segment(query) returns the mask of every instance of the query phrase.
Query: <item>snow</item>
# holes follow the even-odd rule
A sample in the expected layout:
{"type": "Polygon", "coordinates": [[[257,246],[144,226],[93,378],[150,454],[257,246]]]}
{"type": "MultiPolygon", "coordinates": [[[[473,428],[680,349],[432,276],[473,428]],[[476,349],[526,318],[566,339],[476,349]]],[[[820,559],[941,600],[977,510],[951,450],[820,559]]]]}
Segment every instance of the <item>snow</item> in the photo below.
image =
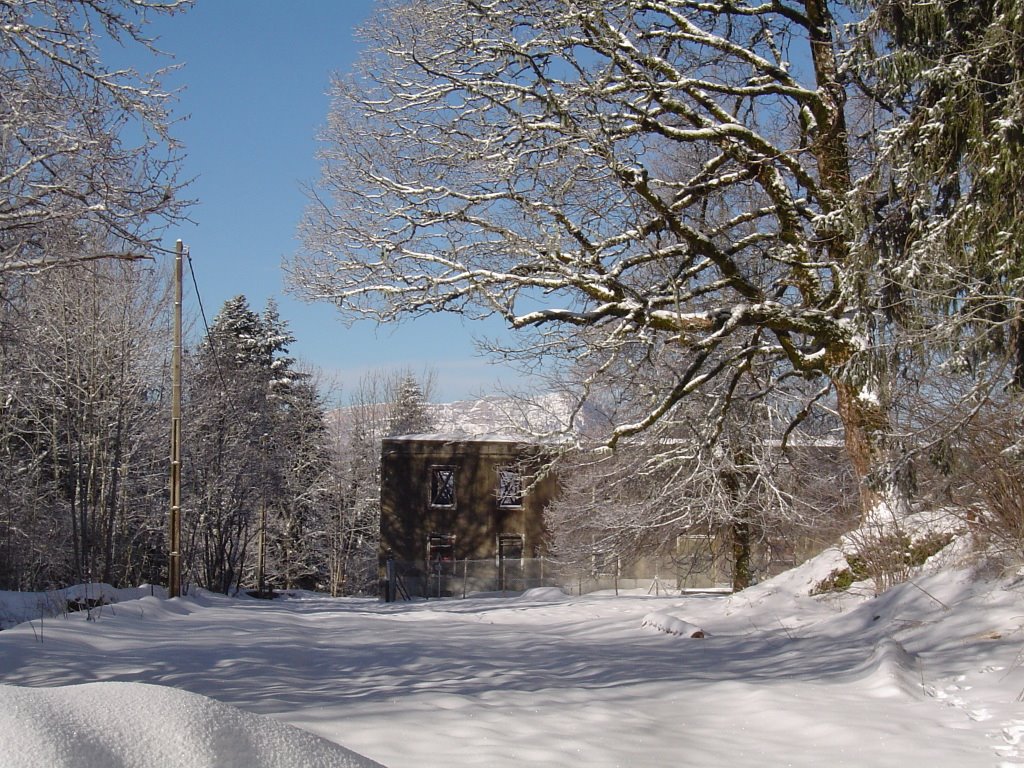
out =
{"type": "Polygon", "coordinates": [[[706,635],[700,627],[687,621],[663,612],[652,612],[642,619],[641,626],[654,628],[665,633],[693,638],[702,638],[706,635]]]}
{"type": "MultiPolygon", "coordinates": [[[[558,433],[571,428],[583,429],[589,419],[597,418],[591,409],[585,407],[582,413],[575,413],[575,400],[563,393],[548,393],[518,397],[500,397],[492,396],[446,403],[425,403],[435,433],[424,435],[407,435],[399,436],[409,439],[465,440],[469,437],[494,441],[518,441],[529,436],[558,433]]],[[[343,407],[332,411],[331,418],[340,434],[348,434],[359,409],[355,407],[343,407]]],[[[379,404],[376,408],[383,410],[385,406],[379,404]]]]}
{"type": "Polygon", "coordinates": [[[203,765],[245,768],[300,768],[377,765],[324,739],[272,719],[252,714],[203,696],[163,686],[128,682],[97,682],[58,688],[0,687],[0,727],[5,766],[148,766],[203,765]]]}
{"type": "Polygon", "coordinates": [[[879,408],[881,403],[879,393],[874,389],[869,387],[865,387],[858,392],[857,397],[865,406],[879,408]]]}
{"type": "Polygon", "coordinates": [[[44,616],[40,605],[62,600],[0,592],[0,616],[36,613],[0,636],[0,763],[6,766],[364,766],[418,766],[889,766],[928,765],[937,768],[1024,765],[1023,575],[981,573],[967,564],[963,547],[952,547],[909,581],[874,598],[870,588],[811,597],[810,590],[846,561],[834,548],[800,567],[735,595],[606,593],[570,597],[550,588],[514,596],[392,603],[294,592],[271,601],[199,593],[167,601],[156,588],[120,592],[90,584],[91,595],[104,592],[119,602],[88,611],[44,616]]]}

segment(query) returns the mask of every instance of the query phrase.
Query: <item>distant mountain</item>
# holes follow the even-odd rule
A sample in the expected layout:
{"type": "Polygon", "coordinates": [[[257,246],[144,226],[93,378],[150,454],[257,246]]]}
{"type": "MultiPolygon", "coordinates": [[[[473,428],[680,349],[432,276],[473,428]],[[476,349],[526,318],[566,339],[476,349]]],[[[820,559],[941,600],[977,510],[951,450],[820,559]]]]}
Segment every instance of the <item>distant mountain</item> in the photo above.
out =
{"type": "Polygon", "coordinates": [[[428,405],[437,432],[461,434],[469,436],[489,435],[529,436],[564,432],[568,427],[571,417],[571,404],[566,396],[558,394],[546,394],[528,400],[508,397],[489,397],[473,400],[428,405]]]}
{"type": "MultiPolygon", "coordinates": [[[[494,396],[446,403],[428,403],[427,407],[433,421],[433,433],[482,438],[488,436],[535,437],[564,433],[572,420],[572,402],[568,396],[556,392],[528,398],[494,396]]],[[[350,431],[358,415],[360,406],[339,408],[331,413],[332,421],[342,433],[350,431]]],[[[377,424],[385,424],[386,405],[372,406],[369,415],[377,424]]],[[[579,431],[586,426],[587,419],[577,417],[573,431],[579,431]]]]}

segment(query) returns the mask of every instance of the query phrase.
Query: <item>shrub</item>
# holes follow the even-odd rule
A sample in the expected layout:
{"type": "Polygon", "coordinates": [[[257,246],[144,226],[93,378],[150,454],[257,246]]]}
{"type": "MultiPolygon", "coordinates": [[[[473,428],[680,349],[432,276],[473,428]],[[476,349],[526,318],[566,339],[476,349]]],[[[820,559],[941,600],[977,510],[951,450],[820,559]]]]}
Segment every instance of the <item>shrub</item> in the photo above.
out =
{"type": "Polygon", "coordinates": [[[876,594],[909,579],[913,569],[920,567],[931,557],[951,542],[954,534],[947,532],[932,532],[914,540],[906,533],[901,531],[895,533],[857,534],[857,552],[846,557],[849,568],[833,570],[827,577],[813,586],[809,594],[814,595],[846,591],[855,582],[873,579],[876,594]]]}

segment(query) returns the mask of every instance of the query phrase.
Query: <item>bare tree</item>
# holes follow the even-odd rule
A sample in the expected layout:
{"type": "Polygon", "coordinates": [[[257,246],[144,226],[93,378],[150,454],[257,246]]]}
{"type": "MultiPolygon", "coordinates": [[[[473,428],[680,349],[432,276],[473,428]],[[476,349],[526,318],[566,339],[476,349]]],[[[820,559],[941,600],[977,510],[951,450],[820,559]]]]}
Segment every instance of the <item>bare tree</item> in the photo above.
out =
{"type": "Polygon", "coordinates": [[[34,588],[84,579],[117,583],[157,578],[161,563],[155,555],[163,545],[163,494],[166,472],[166,425],[160,403],[163,346],[159,331],[166,319],[160,300],[167,288],[166,275],[134,265],[96,263],[89,268],[20,278],[17,297],[4,307],[10,325],[0,357],[0,398],[4,424],[0,441],[6,459],[2,466],[6,520],[0,520],[0,539],[6,539],[10,572],[0,577],[34,588]]]}
{"type": "Polygon", "coordinates": [[[350,594],[376,591],[376,573],[380,529],[381,438],[392,435],[428,431],[434,426],[427,405],[433,396],[434,374],[430,370],[417,377],[411,370],[389,371],[373,371],[361,378],[349,395],[347,406],[335,413],[335,426],[337,466],[338,505],[331,529],[331,594],[350,594]]]}
{"type": "Polygon", "coordinates": [[[611,445],[649,428],[715,379],[717,397],[728,398],[736,380],[755,362],[779,381],[795,376],[831,385],[843,423],[846,451],[861,485],[863,513],[906,510],[904,490],[896,480],[901,448],[890,440],[890,377],[879,324],[877,285],[863,250],[854,249],[863,215],[853,191],[857,147],[846,127],[847,85],[839,69],[840,43],[829,0],[756,4],[697,0],[584,0],[572,3],[464,0],[389,2],[364,31],[370,45],[355,75],[333,82],[333,102],[321,152],[323,175],[301,229],[306,248],[290,264],[294,286],[307,298],[332,301],[350,318],[368,316],[387,323],[434,311],[501,316],[520,333],[521,346],[505,352],[532,363],[549,354],[559,359],[594,356],[592,389],[606,384],[608,374],[641,369],[669,345],[690,353],[637,418],[612,425],[611,445]]]}
{"type": "Polygon", "coordinates": [[[377,549],[380,520],[379,496],[380,492],[380,438],[386,433],[388,424],[388,405],[379,374],[371,374],[363,377],[349,394],[347,405],[335,413],[334,428],[338,503],[331,521],[330,578],[332,595],[354,594],[375,589],[377,549]]]}
{"type": "Polygon", "coordinates": [[[340,503],[333,480],[334,459],[324,405],[315,381],[304,373],[292,385],[276,415],[274,430],[274,461],[282,472],[280,494],[265,500],[270,512],[265,533],[266,549],[265,578],[270,587],[315,589],[325,583],[328,572],[328,530],[330,518],[340,503]]]}
{"type": "Polygon", "coordinates": [[[148,251],[163,225],[181,216],[185,204],[177,198],[183,184],[178,178],[180,149],[169,133],[171,95],[161,87],[158,76],[104,63],[100,56],[101,40],[115,53],[119,46],[159,53],[144,31],[147,15],[183,11],[192,0],[18,0],[0,4],[0,274],[87,259],[140,257],[148,251]],[[104,250],[78,248],[55,252],[49,245],[53,237],[64,239],[77,230],[84,245],[88,232],[97,230],[124,243],[104,250]]]}
{"type": "Polygon", "coordinates": [[[680,402],[644,433],[621,440],[613,452],[600,446],[601,423],[627,422],[666,386],[682,352],[667,348],[645,369],[645,376],[613,377],[622,383],[617,389],[591,390],[585,405],[588,423],[597,427],[597,442],[585,430],[557,462],[563,492],[547,511],[545,518],[558,554],[586,562],[594,551],[606,553],[625,563],[652,558],[664,564],[672,560],[679,574],[709,569],[730,573],[734,589],[743,589],[775,563],[792,564],[801,540],[823,545],[855,522],[847,510],[857,495],[854,483],[842,481],[850,474],[840,459],[839,420],[820,405],[798,419],[793,412],[809,399],[799,381],[790,381],[790,389],[763,387],[770,378],[755,369],[730,382],[734,389],[725,397],[710,388],[680,402]],[[800,429],[788,429],[799,419],[800,429]]]}

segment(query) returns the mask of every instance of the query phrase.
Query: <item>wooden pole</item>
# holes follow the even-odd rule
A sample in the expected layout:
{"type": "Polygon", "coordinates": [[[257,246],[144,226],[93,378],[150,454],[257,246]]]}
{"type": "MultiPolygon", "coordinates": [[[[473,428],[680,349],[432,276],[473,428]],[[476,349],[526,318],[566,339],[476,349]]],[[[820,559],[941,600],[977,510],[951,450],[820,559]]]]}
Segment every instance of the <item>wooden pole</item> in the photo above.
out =
{"type": "Polygon", "coordinates": [[[257,579],[258,593],[260,597],[264,597],[266,593],[265,580],[266,535],[266,521],[267,517],[266,500],[265,495],[261,502],[260,513],[260,520],[258,536],[258,548],[257,579]]]}
{"type": "Polygon", "coordinates": [[[180,544],[181,522],[181,392],[182,322],[182,299],[183,245],[180,239],[176,243],[174,278],[174,306],[172,355],[171,430],[169,554],[168,597],[180,597],[181,581],[181,559],[180,544]]]}

